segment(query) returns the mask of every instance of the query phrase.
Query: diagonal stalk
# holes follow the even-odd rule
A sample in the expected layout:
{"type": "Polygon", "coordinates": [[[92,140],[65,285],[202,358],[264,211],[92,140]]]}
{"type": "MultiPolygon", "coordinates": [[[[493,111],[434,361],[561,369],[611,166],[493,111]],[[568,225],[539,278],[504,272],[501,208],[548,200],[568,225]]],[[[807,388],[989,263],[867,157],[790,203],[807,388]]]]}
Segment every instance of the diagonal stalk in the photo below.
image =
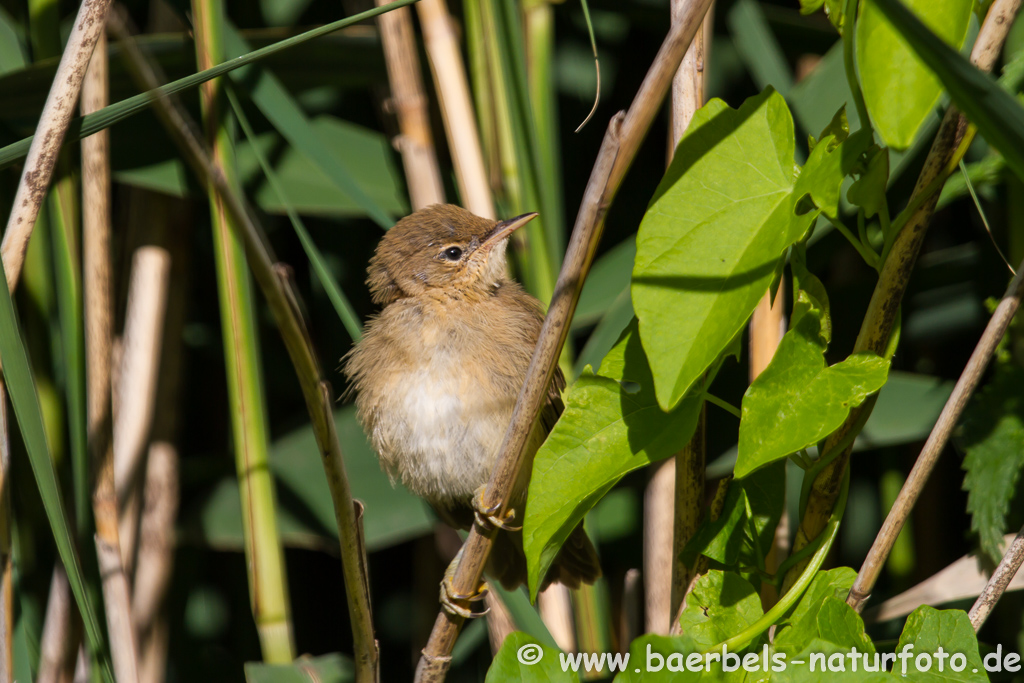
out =
{"type": "Polygon", "coordinates": [[[969,612],[969,618],[975,631],[978,632],[984,624],[992,610],[1024,562],[1024,528],[1022,528],[1013,540],[987,584],[969,612]]]}
{"type": "Polygon", "coordinates": [[[30,237],[51,180],[61,144],[68,128],[93,49],[103,30],[111,0],[83,0],[70,35],[29,149],[0,248],[0,255],[4,260],[8,288],[13,291],[19,278],[30,237]]]}
{"type": "MultiPolygon", "coordinates": [[[[260,640],[264,661],[273,664],[291,663],[295,655],[283,547],[278,528],[274,481],[268,465],[268,455],[265,396],[260,363],[254,305],[244,247],[215,188],[208,187],[216,264],[225,363],[227,376],[236,467],[241,505],[251,608],[260,640]]],[[[237,187],[233,143],[224,115],[224,97],[219,80],[205,83],[200,90],[206,141],[212,152],[214,165],[230,187],[237,187]]],[[[193,0],[192,6],[196,37],[197,64],[203,70],[221,61],[224,7],[219,0],[193,0]]]]}

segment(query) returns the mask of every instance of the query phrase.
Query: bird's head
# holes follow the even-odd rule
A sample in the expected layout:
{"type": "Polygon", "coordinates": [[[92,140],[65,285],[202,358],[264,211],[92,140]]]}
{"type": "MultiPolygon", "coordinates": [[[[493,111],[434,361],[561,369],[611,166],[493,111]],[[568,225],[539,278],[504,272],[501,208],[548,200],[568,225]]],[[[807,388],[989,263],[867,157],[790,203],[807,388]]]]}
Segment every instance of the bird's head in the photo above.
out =
{"type": "Polygon", "coordinates": [[[503,221],[486,220],[454,205],[432,205],[400,220],[381,240],[369,264],[367,281],[374,303],[385,305],[405,296],[414,296],[434,290],[456,294],[488,291],[506,277],[506,247],[511,233],[538,215],[534,212],[503,221]]]}

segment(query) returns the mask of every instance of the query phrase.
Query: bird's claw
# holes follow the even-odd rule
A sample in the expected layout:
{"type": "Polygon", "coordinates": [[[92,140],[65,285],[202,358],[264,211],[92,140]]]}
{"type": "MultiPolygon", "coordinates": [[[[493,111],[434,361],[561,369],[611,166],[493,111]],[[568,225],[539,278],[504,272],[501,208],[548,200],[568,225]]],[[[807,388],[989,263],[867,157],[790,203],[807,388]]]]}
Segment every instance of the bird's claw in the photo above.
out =
{"type": "Polygon", "coordinates": [[[477,490],[473,500],[473,504],[475,520],[478,525],[485,529],[492,528],[496,528],[508,531],[521,531],[523,527],[511,524],[508,521],[515,519],[515,510],[510,508],[506,512],[502,518],[495,514],[501,505],[486,507],[483,501],[486,486],[482,486],[477,490]]]}
{"type": "Polygon", "coordinates": [[[455,600],[473,602],[483,600],[489,592],[485,584],[476,594],[465,595],[455,592],[451,577],[446,575],[441,582],[439,600],[444,610],[453,615],[468,619],[479,618],[489,613],[489,607],[480,612],[475,612],[468,608],[455,604],[455,600]]]}

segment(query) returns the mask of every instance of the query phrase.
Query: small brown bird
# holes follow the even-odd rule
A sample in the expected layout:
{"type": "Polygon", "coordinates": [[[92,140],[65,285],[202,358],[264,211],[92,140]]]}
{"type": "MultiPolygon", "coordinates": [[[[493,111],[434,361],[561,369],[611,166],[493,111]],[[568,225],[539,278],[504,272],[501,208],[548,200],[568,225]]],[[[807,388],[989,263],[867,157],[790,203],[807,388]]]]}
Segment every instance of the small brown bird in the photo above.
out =
{"type": "MultiPolygon", "coordinates": [[[[414,493],[425,499],[445,522],[458,529],[470,529],[478,511],[477,494],[488,481],[528,367],[543,321],[540,303],[506,275],[506,248],[510,234],[536,216],[532,213],[501,222],[489,221],[453,205],[433,205],[399,221],[381,240],[369,265],[367,282],[374,302],[384,309],[368,323],[362,341],[346,356],[344,369],[356,393],[357,417],[369,436],[385,470],[414,493]]],[[[563,411],[560,390],[566,385],[559,371],[530,439],[525,462],[510,503],[514,514],[497,534],[486,571],[510,590],[526,580],[526,568],[521,531],[513,524],[522,517],[534,454],[563,411]]],[[[597,555],[581,525],[568,538],[543,583],[558,581],[571,587],[593,582],[601,575],[597,555]]],[[[447,586],[442,581],[442,602],[465,617],[464,611],[444,599],[447,586]]]]}

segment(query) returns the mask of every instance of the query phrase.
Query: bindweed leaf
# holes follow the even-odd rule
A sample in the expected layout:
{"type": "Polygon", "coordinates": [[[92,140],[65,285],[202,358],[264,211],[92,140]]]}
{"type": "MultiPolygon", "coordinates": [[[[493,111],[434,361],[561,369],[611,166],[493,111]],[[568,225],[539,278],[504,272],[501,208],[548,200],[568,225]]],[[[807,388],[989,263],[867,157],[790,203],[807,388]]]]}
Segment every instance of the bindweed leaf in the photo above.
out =
{"type": "Polygon", "coordinates": [[[831,367],[827,366],[823,355],[825,347],[821,334],[821,311],[811,308],[783,338],[770,364],[747,390],[743,399],[735,475],[742,478],[758,468],[811,446],[837,429],[853,409],[885,384],[890,362],[874,354],[858,353],[831,367]]]}
{"type": "Polygon", "coordinates": [[[763,615],[760,598],[756,589],[737,573],[709,570],[695,585],[692,592],[687,596],[687,605],[680,617],[682,631],[688,635],[700,649],[708,649],[739,633],[763,615]]]}
{"type": "Polygon", "coordinates": [[[950,679],[966,683],[988,680],[979,650],[977,637],[966,613],[961,610],[938,610],[923,604],[908,617],[896,649],[897,654],[908,650],[914,657],[908,660],[897,660],[892,667],[894,673],[922,683],[944,683],[950,679]],[[966,661],[961,665],[950,657],[945,660],[941,671],[936,656],[940,649],[948,655],[961,654],[966,661]],[[932,653],[929,670],[924,671],[915,666],[919,653],[932,653]],[[962,667],[958,672],[954,666],[962,667]],[[904,664],[908,670],[903,671],[904,664]]]}
{"type": "Polygon", "coordinates": [[[807,233],[818,213],[814,206],[829,205],[843,178],[835,172],[846,146],[821,145],[801,173],[793,162],[794,138],[792,117],[782,97],[770,87],[734,111],[717,99],[708,103],[695,116],[653,198],[639,230],[632,288],[634,308],[640,323],[640,335],[651,365],[658,402],[665,410],[675,407],[741,330],[770,284],[786,248],[807,233]],[[799,200],[806,196],[813,200],[813,206],[799,200]]]}
{"type": "Polygon", "coordinates": [[[820,636],[818,617],[824,603],[830,598],[844,600],[856,577],[856,572],[846,566],[826,571],[819,571],[794,609],[778,626],[773,643],[778,650],[792,655],[801,651],[810,640],[820,636]]]}
{"type": "MultiPolygon", "coordinates": [[[[874,2],[864,2],[856,30],[856,58],[865,100],[874,128],[887,146],[902,150],[910,146],[920,128],[939,100],[943,85],[874,2]]],[[[972,0],[906,0],[905,5],[945,43],[959,49],[966,38],[973,4],[972,0]]]]}

